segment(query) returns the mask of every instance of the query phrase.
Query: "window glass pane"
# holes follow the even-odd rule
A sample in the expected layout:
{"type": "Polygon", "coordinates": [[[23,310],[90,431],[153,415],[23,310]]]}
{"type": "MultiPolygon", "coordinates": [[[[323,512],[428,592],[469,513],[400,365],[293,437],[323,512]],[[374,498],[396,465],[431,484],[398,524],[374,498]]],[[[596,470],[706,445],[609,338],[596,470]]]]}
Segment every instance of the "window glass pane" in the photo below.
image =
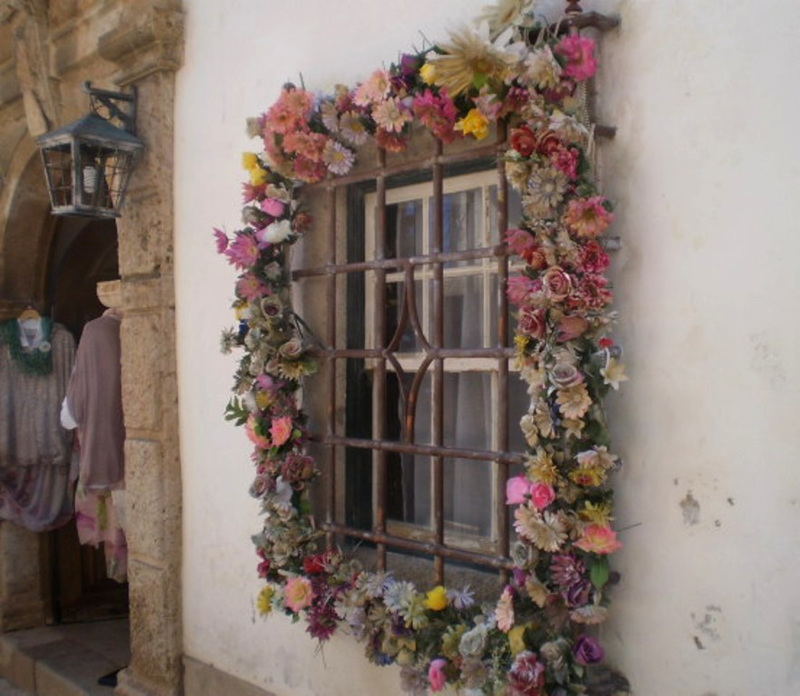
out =
{"type": "Polygon", "coordinates": [[[423,250],[423,203],[420,199],[393,204],[387,206],[387,258],[403,258],[421,254],[423,250]]]}
{"type": "Polygon", "coordinates": [[[462,459],[447,459],[445,463],[445,511],[446,531],[459,535],[470,536],[487,536],[491,534],[492,516],[491,494],[493,478],[493,462],[462,459]]]}
{"type": "MultiPolygon", "coordinates": [[[[483,211],[482,207],[483,193],[481,188],[475,188],[469,190],[446,194],[443,198],[443,228],[442,251],[447,252],[467,250],[483,246],[483,211]]],[[[431,245],[434,235],[434,223],[435,219],[434,198],[429,198],[429,220],[431,245]]],[[[474,261],[446,262],[445,268],[474,264],[474,261]]]]}
{"type": "MultiPolygon", "coordinates": [[[[522,217],[521,194],[510,186],[508,188],[508,227],[513,228],[518,226],[522,217]]],[[[491,185],[488,190],[489,201],[490,205],[489,210],[490,229],[489,244],[495,244],[499,239],[497,205],[497,185],[491,185]]]]}
{"type": "Polygon", "coordinates": [[[494,408],[492,396],[492,384],[493,374],[482,372],[464,372],[460,373],[445,373],[444,378],[444,445],[468,449],[491,450],[494,415],[494,408]]]}
{"type": "Polygon", "coordinates": [[[483,347],[488,344],[484,338],[484,279],[480,276],[462,276],[460,277],[445,277],[444,282],[444,346],[450,348],[472,348],[483,347]]]}

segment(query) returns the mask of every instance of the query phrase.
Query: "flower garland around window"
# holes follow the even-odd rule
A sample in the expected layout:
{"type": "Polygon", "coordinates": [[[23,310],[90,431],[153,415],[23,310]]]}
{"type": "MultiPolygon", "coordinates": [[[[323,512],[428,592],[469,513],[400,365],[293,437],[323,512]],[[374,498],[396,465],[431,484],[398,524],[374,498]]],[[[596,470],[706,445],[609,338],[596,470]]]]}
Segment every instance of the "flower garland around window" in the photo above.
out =
{"type": "MultiPolygon", "coordinates": [[[[626,379],[618,347],[609,335],[614,316],[604,233],[613,220],[610,202],[597,191],[588,154],[593,140],[580,96],[597,69],[594,41],[577,33],[553,30],[535,20],[531,0],[503,0],[482,15],[476,29],[463,29],[425,53],[404,56],[388,70],[379,69],[354,89],[339,84],[331,96],[320,97],[289,84],[262,117],[248,121],[250,134],[263,140],[264,153],[245,153],[244,226],[231,236],[215,229],[218,251],[239,270],[234,306],[240,326],[223,334],[223,350],[244,347],[227,416],[243,426],[254,447],[255,480],[250,491],[261,503],[266,522],[255,541],[264,585],[257,602],[261,614],[279,611],[306,622],[308,634],[323,642],[341,629],[363,643],[369,660],[379,664],[399,663],[404,690],[417,694],[441,691],[448,683],[463,693],[566,696],[585,693],[605,654],[590,628],[608,617],[608,588],[615,581],[607,557],[621,546],[613,527],[613,502],[608,480],[619,459],[612,453],[601,398],[626,379]],[[291,304],[287,250],[313,223],[300,204],[303,185],[350,172],[359,147],[371,138],[391,153],[405,150],[413,124],[421,124],[443,143],[487,137],[492,124],[502,119],[510,124],[510,144],[504,156],[507,179],[522,195],[523,219],[505,234],[509,249],[526,262],[522,273],[508,281],[508,296],[517,309],[516,360],[532,400],[520,423],[528,446],[525,473],[509,479],[506,492],[518,538],[512,549],[513,573],[496,603],[478,604],[468,588],[434,587],[423,590],[388,573],[365,571],[339,551],[323,550],[323,534],[315,525],[307,491],[319,472],[315,461],[305,453],[307,426],[297,398],[302,380],[315,371],[315,362],[291,304]]],[[[625,679],[617,674],[616,689],[625,691],[625,679]]]]}

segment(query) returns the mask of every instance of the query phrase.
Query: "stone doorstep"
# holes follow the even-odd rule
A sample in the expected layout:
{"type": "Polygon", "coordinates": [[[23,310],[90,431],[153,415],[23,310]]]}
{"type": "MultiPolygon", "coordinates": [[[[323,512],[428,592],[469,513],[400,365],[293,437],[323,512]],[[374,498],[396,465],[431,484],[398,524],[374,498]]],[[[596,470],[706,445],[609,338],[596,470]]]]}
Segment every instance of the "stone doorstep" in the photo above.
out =
{"type": "Polygon", "coordinates": [[[129,656],[127,620],[111,621],[38,628],[0,635],[0,675],[36,696],[113,696],[113,688],[99,685],[97,681],[100,677],[127,665],[129,656]]]}

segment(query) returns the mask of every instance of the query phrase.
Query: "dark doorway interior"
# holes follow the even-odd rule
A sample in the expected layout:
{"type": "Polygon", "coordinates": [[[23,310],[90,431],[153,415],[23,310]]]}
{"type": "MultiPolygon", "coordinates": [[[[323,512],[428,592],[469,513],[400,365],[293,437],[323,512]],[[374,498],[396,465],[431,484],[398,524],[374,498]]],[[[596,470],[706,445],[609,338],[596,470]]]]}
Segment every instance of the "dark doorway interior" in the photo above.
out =
{"type": "MultiPolygon", "coordinates": [[[[48,305],[50,316],[73,333],[77,346],[86,323],[102,314],[105,309],[97,298],[96,283],[119,278],[116,223],[112,220],[97,220],[75,217],[61,219],[57,226],[50,252],[48,283],[48,305]]],[[[128,615],[127,584],[120,584],[108,578],[103,550],[79,544],[75,520],[48,535],[48,582],[51,588],[49,619],[53,624],[102,619],[128,615]]]]}

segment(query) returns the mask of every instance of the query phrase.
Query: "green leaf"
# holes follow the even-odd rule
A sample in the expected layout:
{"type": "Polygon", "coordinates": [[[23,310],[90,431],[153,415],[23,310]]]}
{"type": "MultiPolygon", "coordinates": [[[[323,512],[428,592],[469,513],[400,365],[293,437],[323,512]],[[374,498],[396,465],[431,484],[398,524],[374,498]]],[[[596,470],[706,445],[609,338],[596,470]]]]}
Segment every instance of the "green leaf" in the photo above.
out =
{"type": "Polygon", "coordinates": [[[601,589],[606,585],[609,579],[610,572],[609,568],[608,559],[604,556],[598,557],[593,560],[590,570],[591,581],[596,588],[601,589]]]}
{"type": "Polygon", "coordinates": [[[242,401],[234,397],[228,403],[225,410],[225,419],[229,421],[234,421],[236,425],[240,426],[245,424],[249,415],[247,408],[243,405],[242,401]]]}

